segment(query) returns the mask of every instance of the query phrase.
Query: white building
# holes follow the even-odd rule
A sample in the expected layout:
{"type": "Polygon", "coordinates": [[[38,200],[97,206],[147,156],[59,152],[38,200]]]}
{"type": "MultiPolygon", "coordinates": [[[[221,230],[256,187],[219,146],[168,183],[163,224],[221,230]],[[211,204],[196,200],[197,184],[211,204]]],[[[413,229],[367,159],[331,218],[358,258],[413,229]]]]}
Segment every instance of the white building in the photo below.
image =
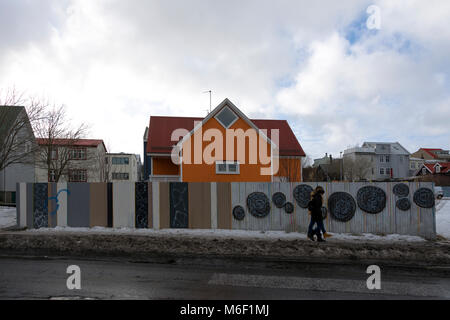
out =
{"type": "Polygon", "coordinates": [[[109,178],[107,180],[112,182],[119,181],[128,181],[135,182],[141,180],[141,165],[140,156],[135,154],[121,153],[108,153],[106,156],[107,169],[109,178]]]}

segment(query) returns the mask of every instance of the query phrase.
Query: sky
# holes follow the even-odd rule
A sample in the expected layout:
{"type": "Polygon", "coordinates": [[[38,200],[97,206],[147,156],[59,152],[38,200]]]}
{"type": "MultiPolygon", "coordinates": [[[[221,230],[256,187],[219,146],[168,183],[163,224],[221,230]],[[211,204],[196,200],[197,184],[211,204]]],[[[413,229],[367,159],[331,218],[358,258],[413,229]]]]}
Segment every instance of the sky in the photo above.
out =
{"type": "Polygon", "coordinates": [[[142,154],[144,131],[151,115],[205,116],[209,107],[209,96],[205,91],[212,90],[213,108],[227,97],[251,119],[287,119],[307,155],[315,159],[327,153],[337,157],[344,149],[369,141],[399,142],[412,153],[421,147],[450,149],[450,1],[378,0],[339,1],[193,0],[188,1],[98,0],[0,0],[0,90],[10,88],[44,97],[65,106],[73,124],[85,122],[90,125],[89,138],[103,139],[111,152],[129,152],[142,154]],[[368,6],[375,6],[379,15],[375,16],[368,6]],[[366,20],[376,17],[376,28],[366,20]]]}

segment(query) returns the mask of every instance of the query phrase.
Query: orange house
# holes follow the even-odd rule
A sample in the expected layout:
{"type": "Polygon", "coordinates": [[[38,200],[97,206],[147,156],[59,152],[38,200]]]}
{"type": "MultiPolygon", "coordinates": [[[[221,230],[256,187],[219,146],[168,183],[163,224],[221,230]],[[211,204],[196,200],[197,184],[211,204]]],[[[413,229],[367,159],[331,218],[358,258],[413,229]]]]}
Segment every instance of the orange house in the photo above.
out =
{"type": "Polygon", "coordinates": [[[144,169],[149,181],[215,182],[241,182],[302,181],[302,158],[306,155],[286,120],[270,120],[250,119],[229,100],[226,99],[204,118],[150,116],[150,124],[144,135],[144,169]]]}

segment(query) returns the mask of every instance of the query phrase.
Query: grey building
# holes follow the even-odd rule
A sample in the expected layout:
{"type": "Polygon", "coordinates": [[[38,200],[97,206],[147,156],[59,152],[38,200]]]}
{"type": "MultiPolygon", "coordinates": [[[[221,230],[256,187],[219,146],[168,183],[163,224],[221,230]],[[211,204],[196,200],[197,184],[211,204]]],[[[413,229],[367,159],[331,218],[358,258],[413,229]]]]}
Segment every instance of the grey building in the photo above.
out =
{"type": "Polygon", "coordinates": [[[410,176],[410,154],[399,142],[364,142],[361,147],[356,147],[345,150],[343,163],[346,179],[351,180],[381,180],[406,178],[410,176]]]}
{"type": "Polygon", "coordinates": [[[0,203],[5,204],[15,204],[16,183],[21,182],[35,182],[34,157],[34,152],[36,149],[35,137],[25,108],[21,106],[0,106],[0,158],[3,165],[7,165],[0,172],[0,203]],[[10,139],[14,136],[14,141],[10,139]]]}

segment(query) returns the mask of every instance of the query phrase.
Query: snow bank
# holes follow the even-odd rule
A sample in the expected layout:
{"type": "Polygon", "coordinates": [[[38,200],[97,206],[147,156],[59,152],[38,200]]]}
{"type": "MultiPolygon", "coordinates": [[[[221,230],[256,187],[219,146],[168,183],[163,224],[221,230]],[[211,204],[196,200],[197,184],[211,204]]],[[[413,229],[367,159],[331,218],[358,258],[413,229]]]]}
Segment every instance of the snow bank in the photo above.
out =
{"type": "Polygon", "coordinates": [[[437,234],[442,236],[448,239],[450,239],[450,200],[449,198],[445,198],[441,200],[436,205],[436,228],[437,234]]]}
{"type": "MultiPolygon", "coordinates": [[[[42,232],[46,233],[57,232],[100,234],[142,235],[157,236],[173,236],[190,238],[227,239],[244,239],[253,240],[257,239],[278,240],[303,240],[307,239],[306,234],[294,232],[288,233],[284,231],[263,231],[231,230],[177,229],[164,229],[160,230],[148,229],[118,228],[106,228],[102,227],[84,228],[57,227],[55,228],[45,228],[28,230],[27,232],[37,233],[42,232]]],[[[373,242],[394,242],[398,241],[409,242],[422,242],[427,240],[420,237],[394,234],[384,236],[372,234],[350,235],[352,234],[335,234],[326,241],[330,242],[342,241],[373,242]]]]}
{"type": "Polygon", "coordinates": [[[16,224],[16,208],[12,207],[6,207],[0,206],[0,229],[15,226],[16,224]]]}

